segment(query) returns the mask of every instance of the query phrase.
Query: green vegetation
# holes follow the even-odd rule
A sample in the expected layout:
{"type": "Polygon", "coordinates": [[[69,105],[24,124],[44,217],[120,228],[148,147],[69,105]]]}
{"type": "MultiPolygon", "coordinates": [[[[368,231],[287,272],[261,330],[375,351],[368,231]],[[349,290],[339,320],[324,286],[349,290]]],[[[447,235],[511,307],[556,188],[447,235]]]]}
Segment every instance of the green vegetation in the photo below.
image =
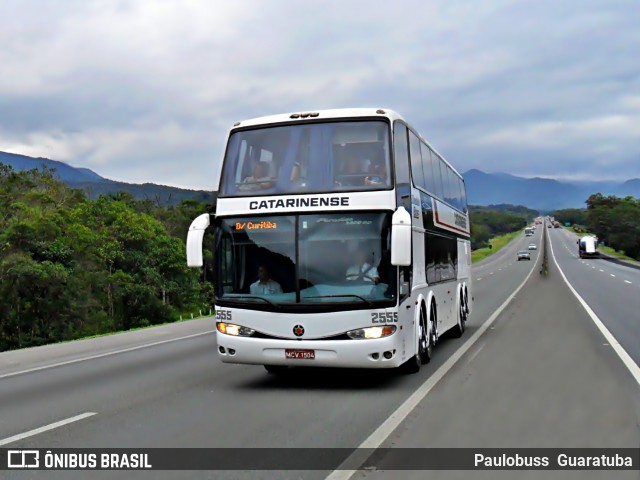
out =
{"type": "Polygon", "coordinates": [[[599,240],[604,241],[606,246],[629,257],[640,260],[640,200],[630,196],[623,198],[612,196],[607,196],[597,193],[589,197],[587,201],[587,211],[586,228],[597,236],[599,240]]]}
{"type": "Polygon", "coordinates": [[[471,211],[480,211],[485,210],[494,211],[516,215],[524,218],[530,222],[541,214],[537,211],[521,205],[503,204],[493,204],[488,206],[471,206],[471,211]]]}
{"type": "Polygon", "coordinates": [[[489,245],[491,245],[491,248],[485,247],[478,249],[472,252],[472,262],[474,263],[478,262],[482,260],[488,256],[495,253],[508,244],[512,240],[522,233],[524,229],[495,237],[489,240],[489,245]]]}
{"type": "MultiPolygon", "coordinates": [[[[632,258],[624,254],[624,252],[618,251],[610,247],[606,246],[599,245],[598,248],[599,251],[609,256],[613,257],[633,263],[638,264],[638,262],[632,258]]],[[[579,236],[588,235],[595,235],[593,232],[587,231],[586,227],[583,227],[579,225],[574,225],[570,227],[563,227],[568,231],[579,234],[579,236]]]]}
{"type": "Polygon", "coordinates": [[[538,216],[538,212],[521,206],[505,205],[497,205],[488,207],[472,206],[469,207],[469,211],[471,223],[471,247],[474,251],[480,249],[487,248],[490,243],[490,239],[521,230],[534,218],[538,216]]]}
{"type": "MultiPolygon", "coordinates": [[[[11,167],[0,164],[0,351],[33,346],[169,322],[178,319],[178,312],[203,310],[211,308],[212,285],[201,279],[201,272],[186,268],[184,236],[191,219],[208,208],[195,200],[184,201],[174,207],[164,208],[149,200],[137,201],[126,192],[89,199],[82,191],[69,188],[54,178],[51,170],[15,172],[11,167]]],[[[211,266],[211,251],[204,261],[211,266]]]]}
{"type": "Polygon", "coordinates": [[[572,225],[579,225],[581,226],[587,224],[588,210],[586,209],[577,209],[564,209],[555,211],[551,213],[554,218],[562,224],[564,224],[568,222],[572,225]]]}
{"type": "Polygon", "coordinates": [[[633,263],[639,263],[634,259],[626,255],[622,252],[616,250],[610,247],[604,246],[599,246],[598,249],[607,255],[623,260],[629,261],[633,263]]]}

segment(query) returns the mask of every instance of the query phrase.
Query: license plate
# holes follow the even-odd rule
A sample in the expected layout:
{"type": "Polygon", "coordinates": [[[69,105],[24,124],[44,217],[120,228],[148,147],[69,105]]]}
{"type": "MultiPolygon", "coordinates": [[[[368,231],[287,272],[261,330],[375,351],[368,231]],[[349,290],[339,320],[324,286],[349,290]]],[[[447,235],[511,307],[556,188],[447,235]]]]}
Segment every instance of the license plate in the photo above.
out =
{"type": "Polygon", "coordinates": [[[315,351],[313,350],[289,349],[285,349],[285,355],[286,359],[305,359],[310,360],[315,359],[315,351]]]}

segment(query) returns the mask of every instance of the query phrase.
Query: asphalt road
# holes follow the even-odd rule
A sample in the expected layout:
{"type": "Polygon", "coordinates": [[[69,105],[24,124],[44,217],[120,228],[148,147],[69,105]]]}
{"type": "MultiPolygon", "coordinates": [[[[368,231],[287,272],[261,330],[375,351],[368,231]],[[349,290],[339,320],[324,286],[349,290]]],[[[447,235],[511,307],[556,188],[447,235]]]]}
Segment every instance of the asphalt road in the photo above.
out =
{"type": "MultiPolygon", "coordinates": [[[[573,298],[557,275],[540,279],[537,252],[532,252],[532,262],[516,262],[516,252],[532,241],[540,244],[541,227],[533,237],[519,237],[497,254],[473,267],[475,307],[464,339],[444,339],[436,348],[434,360],[417,375],[408,376],[386,371],[302,370],[282,378],[270,376],[261,367],[224,365],[217,360],[212,318],[91,340],[0,354],[0,440],[85,413],[92,416],[5,445],[13,448],[112,447],[356,447],[369,437],[400,405],[435,374],[466,343],[533,270],[529,282],[472,348],[456,363],[392,437],[398,447],[419,440],[411,446],[431,446],[435,437],[445,446],[541,446],[601,445],[614,446],[637,442],[637,407],[632,401],[635,383],[573,298]],[[424,402],[441,402],[437,409],[425,408],[424,402]],[[431,413],[427,420],[414,416],[421,412],[431,413]],[[584,443],[587,434],[595,432],[596,436],[584,443]],[[513,425],[510,418],[522,419],[513,425]]],[[[325,478],[329,472],[120,472],[101,472],[99,477],[120,478],[325,478]]],[[[5,478],[87,478],[87,472],[7,472],[5,478]]]]}
{"type": "Polygon", "coordinates": [[[640,269],[618,264],[603,258],[579,259],[576,242],[579,236],[564,229],[548,229],[556,258],[567,279],[607,327],[636,363],[640,366],[640,269]]]}
{"type": "MultiPolygon", "coordinates": [[[[489,334],[483,336],[416,408],[411,416],[395,429],[382,446],[401,448],[417,447],[550,448],[640,447],[640,414],[638,385],[564,282],[552,258],[548,276],[533,275],[523,290],[496,321],[489,334]]],[[[523,471],[514,472],[478,471],[471,472],[429,471],[428,478],[462,478],[472,475],[473,479],[516,478],[638,478],[638,471],[615,472],[523,471]]],[[[391,472],[395,463],[382,459],[375,465],[376,471],[359,472],[352,478],[425,478],[426,472],[391,472]]],[[[552,238],[558,236],[558,232],[549,232],[552,238]]]]}

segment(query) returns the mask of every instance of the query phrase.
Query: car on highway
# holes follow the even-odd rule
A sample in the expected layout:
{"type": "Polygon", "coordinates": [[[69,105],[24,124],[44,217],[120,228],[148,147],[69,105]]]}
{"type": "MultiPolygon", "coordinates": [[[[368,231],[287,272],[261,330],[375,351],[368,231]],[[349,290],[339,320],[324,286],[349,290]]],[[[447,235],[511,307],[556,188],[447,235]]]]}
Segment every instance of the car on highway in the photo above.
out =
{"type": "Polygon", "coordinates": [[[518,261],[523,260],[531,260],[530,253],[527,251],[522,250],[524,251],[518,251],[518,261]]]}
{"type": "Polygon", "coordinates": [[[534,243],[530,243],[528,246],[528,250],[537,250],[537,245],[534,243]]]}

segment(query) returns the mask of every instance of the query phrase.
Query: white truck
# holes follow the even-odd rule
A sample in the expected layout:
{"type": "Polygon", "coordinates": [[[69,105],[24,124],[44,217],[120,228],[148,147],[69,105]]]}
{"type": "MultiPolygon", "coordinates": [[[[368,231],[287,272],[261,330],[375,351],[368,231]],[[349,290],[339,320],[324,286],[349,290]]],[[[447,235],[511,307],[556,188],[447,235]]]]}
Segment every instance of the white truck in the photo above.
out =
{"type": "Polygon", "coordinates": [[[595,236],[587,235],[581,238],[577,241],[579,257],[581,258],[590,257],[598,257],[599,253],[597,249],[598,240],[595,236]]]}

